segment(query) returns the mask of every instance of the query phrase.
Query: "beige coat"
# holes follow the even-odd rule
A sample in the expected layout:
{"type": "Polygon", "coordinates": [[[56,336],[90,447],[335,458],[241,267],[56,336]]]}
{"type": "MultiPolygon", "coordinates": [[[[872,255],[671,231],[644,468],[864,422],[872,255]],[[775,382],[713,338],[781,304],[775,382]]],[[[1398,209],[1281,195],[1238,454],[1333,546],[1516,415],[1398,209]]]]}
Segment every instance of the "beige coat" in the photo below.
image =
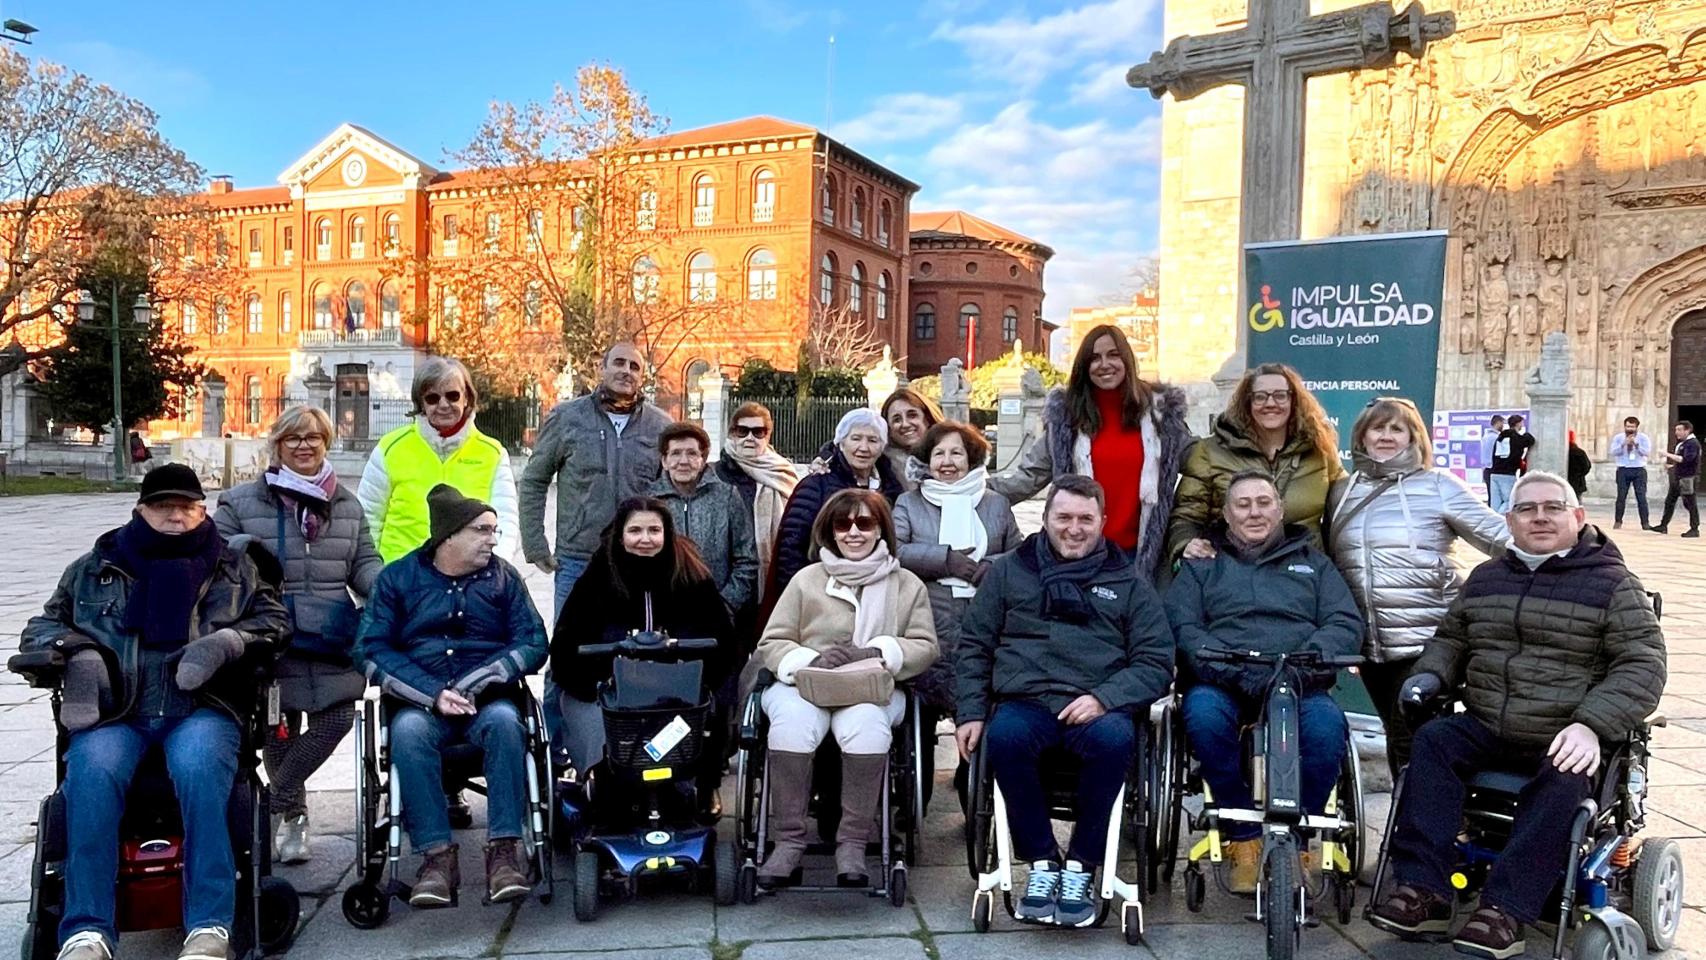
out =
{"type": "MultiPolygon", "coordinates": [[[[833,645],[849,643],[854,628],[856,595],[852,589],[830,579],[822,563],[813,563],[794,576],[781,594],[755,651],[755,658],[783,682],[792,683],[794,673],[833,645]]],[[[925,583],[908,570],[898,569],[890,576],[889,589],[897,604],[895,636],[874,636],[869,645],[881,650],[885,664],[898,680],[907,680],[923,672],[938,656],[936,633],[925,583]]]]}

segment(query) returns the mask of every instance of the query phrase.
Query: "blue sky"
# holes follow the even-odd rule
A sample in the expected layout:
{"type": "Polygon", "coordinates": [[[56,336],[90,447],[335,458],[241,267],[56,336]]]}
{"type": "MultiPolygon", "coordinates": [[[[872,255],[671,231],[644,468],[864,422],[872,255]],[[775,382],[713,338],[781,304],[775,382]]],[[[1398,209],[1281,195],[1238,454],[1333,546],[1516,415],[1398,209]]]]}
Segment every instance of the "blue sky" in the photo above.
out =
{"type": "Polygon", "coordinates": [[[231,174],[240,186],[263,186],[340,122],[355,121],[436,165],[468,141],[492,99],[541,99],[583,63],[599,59],[620,67],[676,130],[762,113],[822,126],[851,146],[923,185],[913,209],[962,208],[1050,244],[1058,254],[1047,270],[1046,315],[1062,321],[1071,307],[1111,302],[1130,292],[1130,267],[1155,246],[1159,107],[1146,93],[1124,87],[1123,71],[1155,49],[1161,36],[1159,0],[868,0],[834,3],[764,0],[585,2],[265,2],[0,0],[0,15],[28,20],[41,31],[25,54],[66,64],[144,100],[160,114],[162,131],[211,173],[231,174]],[[828,37],[834,36],[833,97],[828,96],[828,37]]]}

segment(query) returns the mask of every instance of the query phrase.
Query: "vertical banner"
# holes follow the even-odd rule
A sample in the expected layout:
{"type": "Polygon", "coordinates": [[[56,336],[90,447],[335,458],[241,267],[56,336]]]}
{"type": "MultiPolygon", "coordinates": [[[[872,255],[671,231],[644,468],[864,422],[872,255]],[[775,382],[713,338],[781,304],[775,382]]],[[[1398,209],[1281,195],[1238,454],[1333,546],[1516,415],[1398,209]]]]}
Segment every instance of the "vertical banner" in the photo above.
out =
{"type": "Polygon", "coordinates": [[[1349,462],[1351,424],[1370,400],[1379,396],[1402,396],[1416,403],[1424,423],[1431,423],[1436,384],[1447,234],[1443,231],[1250,244],[1245,246],[1246,309],[1243,321],[1248,324],[1248,365],[1279,361],[1295,368],[1338,428],[1341,457],[1349,462]]]}

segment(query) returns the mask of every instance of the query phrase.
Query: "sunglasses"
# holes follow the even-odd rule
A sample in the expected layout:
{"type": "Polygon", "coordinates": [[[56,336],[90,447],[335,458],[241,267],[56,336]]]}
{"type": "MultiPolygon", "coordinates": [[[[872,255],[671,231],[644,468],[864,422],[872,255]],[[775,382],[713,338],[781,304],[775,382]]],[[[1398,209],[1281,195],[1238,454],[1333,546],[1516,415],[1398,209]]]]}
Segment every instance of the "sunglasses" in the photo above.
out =
{"type": "Polygon", "coordinates": [[[750,436],[759,439],[764,439],[770,434],[770,427],[760,426],[753,427],[740,425],[736,425],[731,428],[731,435],[736,438],[744,438],[750,436]]]}
{"type": "Polygon", "coordinates": [[[431,392],[425,393],[422,398],[425,406],[436,406],[441,398],[446,402],[453,404],[459,403],[462,398],[462,392],[455,390],[451,390],[443,393],[431,392]]]}
{"type": "Polygon", "coordinates": [[[832,522],[832,527],[835,533],[840,534],[846,533],[855,528],[862,532],[872,532],[878,528],[878,520],[874,517],[866,515],[852,517],[837,517],[832,522]]]}

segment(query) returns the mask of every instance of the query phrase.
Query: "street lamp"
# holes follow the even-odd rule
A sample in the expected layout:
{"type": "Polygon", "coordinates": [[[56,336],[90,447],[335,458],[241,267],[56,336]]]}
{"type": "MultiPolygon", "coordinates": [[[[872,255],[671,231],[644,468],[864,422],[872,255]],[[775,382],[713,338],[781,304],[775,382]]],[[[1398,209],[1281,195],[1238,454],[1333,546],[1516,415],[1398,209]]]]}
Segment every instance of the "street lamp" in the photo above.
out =
{"type": "Polygon", "coordinates": [[[32,25],[18,19],[7,19],[0,23],[0,39],[11,41],[16,43],[29,44],[33,42],[28,38],[39,30],[32,25]]]}
{"type": "MultiPolygon", "coordinates": [[[[119,316],[119,285],[116,278],[113,283],[110,322],[112,354],[113,430],[113,454],[114,482],[123,482],[128,475],[129,465],[127,446],[128,434],[122,412],[121,361],[121,346],[119,316]]],[[[152,307],[146,295],[139,294],[133,305],[133,328],[145,328],[152,320],[152,307]]],[[[92,294],[86,291],[79,291],[77,309],[79,320],[86,323],[93,322],[95,314],[95,302],[92,294]]]]}

